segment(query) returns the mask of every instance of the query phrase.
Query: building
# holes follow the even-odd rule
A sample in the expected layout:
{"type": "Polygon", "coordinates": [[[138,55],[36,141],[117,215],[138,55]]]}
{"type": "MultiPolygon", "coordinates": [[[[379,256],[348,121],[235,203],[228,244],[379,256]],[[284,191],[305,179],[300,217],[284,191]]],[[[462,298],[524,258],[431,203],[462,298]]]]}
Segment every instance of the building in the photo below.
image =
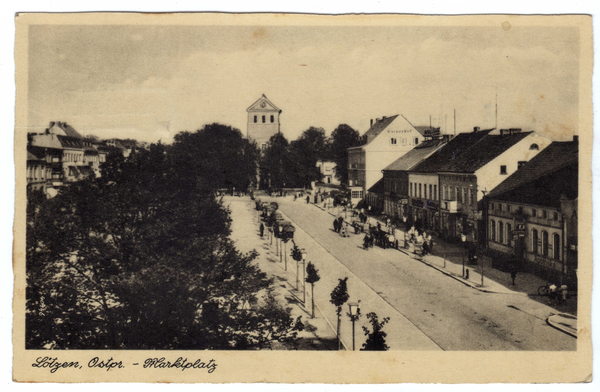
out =
{"type": "Polygon", "coordinates": [[[351,192],[352,203],[355,205],[366,196],[366,191],[382,178],[382,170],[394,161],[421,143],[425,138],[425,131],[423,127],[416,128],[402,115],[395,115],[390,117],[385,116],[371,121],[371,127],[362,137],[362,145],[348,149],[348,171],[349,185],[351,192]]]}
{"type": "Polygon", "coordinates": [[[486,198],[486,206],[488,226],[487,247],[498,255],[497,260],[519,270],[528,270],[551,282],[566,282],[571,286],[575,284],[578,259],[577,249],[578,181],[578,140],[569,142],[554,142],[525,164],[491,191],[486,198]]]}
{"type": "Polygon", "coordinates": [[[335,177],[335,173],[336,163],[331,161],[325,161],[319,160],[316,165],[322,177],[321,182],[325,184],[340,185],[340,181],[335,177]]]}
{"type": "Polygon", "coordinates": [[[475,127],[473,132],[459,134],[445,146],[434,153],[420,164],[409,171],[409,219],[422,228],[436,230],[446,239],[473,242],[480,241],[484,243],[486,226],[483,221],[481,201],[484,195],[517,170],[518,165],[528,161],[550,144],[550,140],[533,132],[522,132],[518,129],[496,131],[493,129],[485,130],[475,127]],[[435,205],[440,209],[435,212],[435,205]]]}
{"type": "Polygon", "coordinates": [[[247,136],[248,140],[256,142],[258,147],[262,152],[267,146],[268,142],[271,137],[280,131],[280,115],[282,110],[278,108],[263,94],[260,98],[249,107],[246,110],[248,114],[247,121],[247,136]]]}
{"type": "MultiPolygon", "coordinates": [[[[450,139],[450,135],[444,135],[442,137],[426,140],[392,163],[383,170],[383,210],[385,214],[391,217],[400,218],[406,223],[408,217],[409,189],[409,171],[425,159],[445,145],[450,139]]],[[[429,208],[434,212],[439,212],[439,202],[437,194],[437,182],[433,187],[431,193],[433,197],[429,204],[429,208]]]]}

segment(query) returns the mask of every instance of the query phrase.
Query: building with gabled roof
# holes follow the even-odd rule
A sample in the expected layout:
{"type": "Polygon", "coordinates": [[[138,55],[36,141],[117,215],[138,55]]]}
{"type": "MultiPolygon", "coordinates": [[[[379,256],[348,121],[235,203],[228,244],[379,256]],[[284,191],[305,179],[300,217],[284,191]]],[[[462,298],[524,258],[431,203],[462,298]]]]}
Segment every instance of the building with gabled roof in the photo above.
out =
{"type": "Polygon", "coordinates": [[[276,106],[263,94],[261,97],[246,109],[248,114],[247,121],[247,138],[251,141],[255,142],[261,151],[266,149],[269,139],[274,135],[280,131],[280,114],[283,111],[276,106]]]}
{"type": "Polygon", "coordinates": [[[474,242],[479,241],[483,243],[486,237],[480,201],[484,195],[500,183],[509,175],[515,172],[520,164],[529,160],[550,144],[550,140],[534,132],[522,132],[518,129],[496,131],[495,129],[481,130],[476,126],[473,132],[459,134],[447,144],[421,163],[409,171],[410,220],[422,228],[438,230],[446,239],[474,242]],[[431,203],[438,196],[439,203],[431,203]]]}
{"type": "MultiPolygon", "coordinates": [[[[386,167],[383,171],[383,193],[384,201],[383,210],[389,217],[399,217],[406,221],[408,212],[409,192],[409,177],[408,172],[441,148],[450,140],[451,135],[443,135],[443,137],[426,140],[386,167]]],[[[439,203],[437,188],[437,183],[432,190],[432,203],[439,203]]]]}
{"type": "Polygon", "coordinates": [[[362,145],[354,147],[348,149],[348,175],[351,192],[352,203],[356,204],[366,196],[366,191],[382,178],[382,170],[397,159],[425,140],[425,131],[416,129],[402,114],[379,118],[371,122],[371,126],[362,136],[362,145]]]}
{"type": "Polygon", "coordinates": [[[577,139],[570,142],[554,142],[547,147],[491,191],[486,198],[485,208],[487,215],[488,227],[487,248],[504,256],[496,258],[508,264],[508,268],[533,272],[557,283],[576,284],[576,273],[578,262],[577,235],[578,168],[579,156],[577,139]]]}

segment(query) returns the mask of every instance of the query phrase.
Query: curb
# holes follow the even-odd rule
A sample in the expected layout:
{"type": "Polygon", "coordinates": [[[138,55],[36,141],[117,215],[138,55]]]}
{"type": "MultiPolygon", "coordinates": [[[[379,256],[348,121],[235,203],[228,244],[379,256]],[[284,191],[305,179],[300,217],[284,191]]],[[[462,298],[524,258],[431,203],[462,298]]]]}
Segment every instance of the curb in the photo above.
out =
{"type": "Polygon", "coordinates": [[[577,317],[566,313],[560,313],[556,314],[552,314],[546,319],[546,323],[552,327],[565,333],[577,339],[577,327],[573,328],[572,326],[565,326],[560,324],[563,324],[558,322],[552,319],[560,317],[569,319],[577,321],[577,317]]]}

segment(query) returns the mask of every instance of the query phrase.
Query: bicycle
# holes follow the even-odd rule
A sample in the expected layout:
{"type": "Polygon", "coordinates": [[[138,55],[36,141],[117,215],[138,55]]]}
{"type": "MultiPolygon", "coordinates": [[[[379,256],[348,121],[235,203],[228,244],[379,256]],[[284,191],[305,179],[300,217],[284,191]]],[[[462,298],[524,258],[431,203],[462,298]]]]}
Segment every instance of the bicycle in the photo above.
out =
{"type": "Polygon", "coordinates": [[[549,293],[550,284],[544,284],[538,288],[538,294],[541,296],[547,296],[549,293]]]}

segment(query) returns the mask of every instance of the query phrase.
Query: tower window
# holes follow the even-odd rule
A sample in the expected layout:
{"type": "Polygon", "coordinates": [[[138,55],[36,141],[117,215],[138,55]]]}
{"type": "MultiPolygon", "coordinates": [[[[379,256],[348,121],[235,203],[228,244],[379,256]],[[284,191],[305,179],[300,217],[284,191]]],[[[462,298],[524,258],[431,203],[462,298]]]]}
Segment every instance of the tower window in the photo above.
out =
{"type": "Polygon", "coordinates": [[[266,116],[263,115],[262,118],[262,123],[265,123],[266,121],[266,116]]]}
{"type": "Polygon", "coordinates": [[[500,168],[500,174],[507,174],[507,169],[506,165],[501,165],[500,168]]]}
{"type": "Polygon", "coordinates": [[[273,123],[274,123],[274,115],[271,115],[270,118],[270,122],[273,123]]]}
{"type": "Polygon", "coordinates": [[[258,116],[255,115],[254,118],[254,123],[257,123],[258,119],[258,116]]]}
{"type": "Polygon", "coordinates": [[[397,143],[397,139],[395,138],[391,138],[390,140],[390,144],[392,145],[396,145],[397,143]]]}

